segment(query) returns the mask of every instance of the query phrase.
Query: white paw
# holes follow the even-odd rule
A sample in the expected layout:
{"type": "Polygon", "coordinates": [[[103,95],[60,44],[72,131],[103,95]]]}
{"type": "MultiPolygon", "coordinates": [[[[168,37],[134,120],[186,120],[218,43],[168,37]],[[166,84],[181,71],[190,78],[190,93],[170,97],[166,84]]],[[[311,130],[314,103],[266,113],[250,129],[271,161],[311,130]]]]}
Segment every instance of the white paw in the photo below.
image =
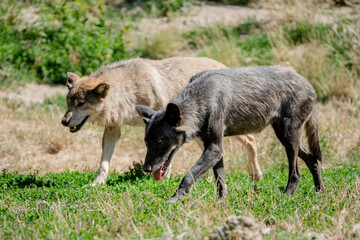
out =
{"type": "Polygon", "coordinates": [[[256,173],[252,173],[250,174],[252,181],[259,181],[261,180],[263,175],[261,171],[262,170],[255,171],[257,170],[253,171],[256,173]]]}
{"type": "Polygon", "coordinates": [[[168,170],[164,175],[165,178],[168,179],[170,178],[171,174],[171,170],[168,170]]]}
{"type": "Polygon", "coordinates": [[[100,179],[96,178],[95,181],[90,185],[93,187],[97,186],[98,185],[105,184],[105,179],[100,179]]]}

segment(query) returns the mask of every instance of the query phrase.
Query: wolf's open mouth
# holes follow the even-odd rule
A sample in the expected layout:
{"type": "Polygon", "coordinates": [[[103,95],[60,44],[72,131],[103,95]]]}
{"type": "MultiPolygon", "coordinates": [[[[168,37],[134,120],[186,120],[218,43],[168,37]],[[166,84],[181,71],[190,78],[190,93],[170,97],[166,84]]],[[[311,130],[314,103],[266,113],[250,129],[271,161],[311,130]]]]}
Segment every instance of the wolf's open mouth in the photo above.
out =
{"type": "Polygon", "coordinates": [[[173,155],[176,151],[178,149],[174,149],[169,155],[168,159],[165,162],[159,169],[153,172],[152,173],[153,177],[155,181],[160,181],[163,176],[167,173],[169,165],[170,165],[173,155]]]}
{"type": "Polygon", "coordinates": [[[80,130],[88,118],[90,116],[86,116],[83,121],[79,124],[75,126],[70,127],[70,132],[74,133],[80,130]]]}

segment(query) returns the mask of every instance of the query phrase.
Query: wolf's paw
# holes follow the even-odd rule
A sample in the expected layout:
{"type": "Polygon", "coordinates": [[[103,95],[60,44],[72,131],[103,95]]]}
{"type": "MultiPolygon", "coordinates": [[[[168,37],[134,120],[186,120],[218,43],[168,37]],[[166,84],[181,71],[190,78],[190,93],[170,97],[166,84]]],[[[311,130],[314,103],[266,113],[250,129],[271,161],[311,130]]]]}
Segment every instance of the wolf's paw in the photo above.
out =
{"type": "Polygon", "coordinates": [[[93,187],[97,186],[98,185],[104,185],[105,184],[105,180],[103,179],[95,179],[95,181],[90,185],[93,187]]]}
{"type": "Polygon", "coordinates": [[[254,181],[260,181],[262,178],[263,174],[261,170],[257,170],[259,171],[253,171],[255,172],[250,175],[253,182],[254,181]]]}
{"type": "Polygon", "coordinates": [[[171,174],[171,170],[168,170],[164,175],[165,178],[168,179],[169,179],[171,174]]]}
{"type": "Polygon", "coordinates": [[[171,197],[167,202],[170,204],[177,204],[179,200],[177,197],[171,197]]]}

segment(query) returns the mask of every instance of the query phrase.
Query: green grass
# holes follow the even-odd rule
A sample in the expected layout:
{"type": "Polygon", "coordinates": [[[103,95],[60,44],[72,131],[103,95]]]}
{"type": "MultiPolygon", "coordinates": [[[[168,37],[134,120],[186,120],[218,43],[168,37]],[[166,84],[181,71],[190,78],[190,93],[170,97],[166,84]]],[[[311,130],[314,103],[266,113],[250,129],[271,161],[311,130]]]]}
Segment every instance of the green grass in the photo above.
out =
{"type": "Polygon", "coordinates": [[[264,179],[255,184],[251,182],[247,174],[237,173],[226,175],[229,193],[224,201],[216,201],[213,180],[209,174],[198,182],[190,195],[177,205],[171,205],[166,202],[176,189],[182,176],[173,177],[165,181],[155,182],[149,175],[139,174],[133,170],[123,175],[111,173],[106,186],[91,188],[87,184],[94,180],[96,174],[89,172],[66,172],[41,176],[36,174],[25,175],[4,172],[0,177],[0,197],[1,226],[0,239],[25,238],[72,238],[91,239],[95,237],[102,238],[116,238],[119,234],[126,239],[133,238],[150,238],[163,237],[171,231],[175,236],[185,233],[187,239],[197,239],[205,237],[217,226],[223,226],[226,216],[234,214],[239,215],[250,214],[271,228],[270,238],[300,237],[307,231],[323,232],[332,231],[336,226],[336,221],[344,211],[348,211],[347,218],[354,220],[347,223],[342,230],[346,237],[347,232],[359,217],[359,209],[354,204],[360,196],[360,165],[349,165],[342,168],[322,170],[322,175],[327,190],[323,193],[315,193],[312,178],[308,170],[304,170],[300,185],[294,196],[286,196],[282,193],[287,181],[287,173],[271,169],[264,170],[264,179]],[[301,227],[292,232],[284,231],[280,225],[284,221],[301,227]],[[199,226],[203,220],[200,214],[207,216],[212,224],[204,226],[199,226]],[[200,227],[201,232],[191,231],[200,227]],[[212,208],[212,213],[205,211],[212,208]]]}

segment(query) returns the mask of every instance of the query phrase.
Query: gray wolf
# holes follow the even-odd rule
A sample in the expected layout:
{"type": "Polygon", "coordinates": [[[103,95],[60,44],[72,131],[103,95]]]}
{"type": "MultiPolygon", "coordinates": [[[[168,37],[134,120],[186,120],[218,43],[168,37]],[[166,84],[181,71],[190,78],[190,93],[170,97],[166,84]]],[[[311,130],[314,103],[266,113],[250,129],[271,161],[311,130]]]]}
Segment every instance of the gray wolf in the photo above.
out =
{"type": "Polygon", "coordinates": [[[271,67],[249,67],[206,71],[195,75],[184,89],[167,104],[166,108],[156,111],[146,106],[135,106],[146,124],[145,133],[145,140],[147,151],[144,167],[144,172],[152,172],[154,176],[162,173],[169,165],[173,155],[180,147],[184,143],[196,137],[200,138],[204,145],[204,150],[200,158],[183,179],[176,193],[170,198],[169,202],[175,202],[190,191],[196,181],[200,179],[212,167],[217,183],[217,191],[220,198],[226,194],[227,187],[225,182],[222,143],[222,137],[259,132],[268,125],[272,126],[278,139],[285,148],[289,164],[289,176],[285,194],[293,194],[299,184],[300,176],[297,160],[298,155],[303,159],[312,173],[316,190],[324,190],[318,162],[323,160],[319,144],[315,111],[316,94],[311,84],[303,77],[297,74],[293,69],[276,66],[271,67]],[[310,151],[300,144],[300,137],[303,125],[305,128],[310,151]]]}
{"type": "MultiPolygon", "coordinates": [[[[226,68],[223,64],[208,58],[180,57],[176,57],[162,60],[149,60],[140,58],[118,62],[102,67],[90,75],[81,77],[73,73],[67,73],[67,84],[69,91],[67,97],[67,102],[68,108],[62,120],[63,125],[69,127],[72,133],[79,131],[86,122],[91,122],[105,127],[102,142],[102,153],[100,165],[97,176],[92,185],[101,184],[105,183],[109,170],[109,166],[116,143],[121,135],[121,128],[124,124],[133,125],[143,125],[143,122],[135,110],[135,105],[140,104],[148,106],[155,109],[163,108],[169,100],[185,86],[193,75],[205,70],[226,68]]],[[[245,144],[249,153],[249,173],[254,180],[259,180],[262,175],[260,168],[257,161],[255,140],[253,136],[247,135],[245,136],[237,136],[238,140],[245,144]]]]}

